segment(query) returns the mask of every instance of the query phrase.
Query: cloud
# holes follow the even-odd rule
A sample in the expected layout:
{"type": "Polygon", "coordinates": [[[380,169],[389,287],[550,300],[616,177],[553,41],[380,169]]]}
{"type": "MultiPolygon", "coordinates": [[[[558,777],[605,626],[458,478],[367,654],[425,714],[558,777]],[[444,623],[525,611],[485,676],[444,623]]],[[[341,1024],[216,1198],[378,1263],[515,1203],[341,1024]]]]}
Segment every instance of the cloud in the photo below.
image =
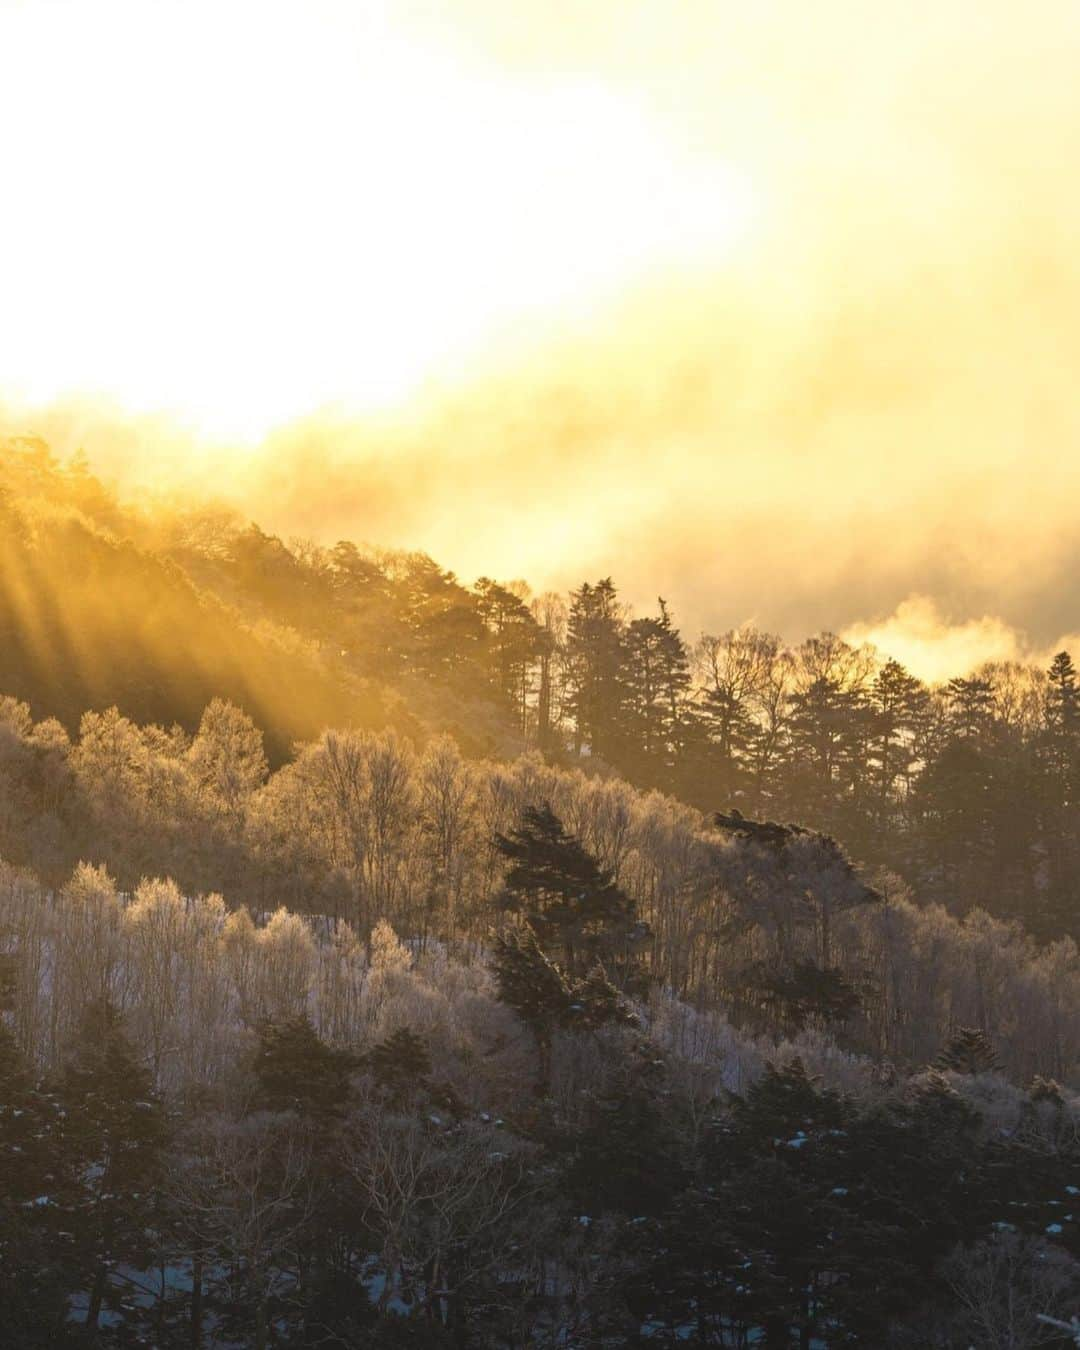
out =
{"type": "Polygon", "coordinates": [[[882,620],[850,624],[841,635],[853,645],[871,644],[885,656],[892,657],[930,685],[967,675],[988,663],[1024,663],[1047,667],[1054,654],[1064,649],[1080,655],[1080,634],[1063,634],[1050,644],[1034,644],[1027,633],[991,615],[950,623],[933,597],[914,594],[898,605],[894,612],[882,620]]]}
{"type": "MultiPolygon", "coordinates": [[[[508,321],[493,348],[465,354],[407,403],[366,417],[315,407],[239,453],[215,439],[82,403],[0,413],[0,426],[43,434],[64,451],[84,446],[94,464],[129,490],[163,485],[222,496],[271,529],[424,549],[469,580],[483,573],[561,589],[610,572],[638,610],[665,596],[688,635],[753,620],[794,640],[814,630],[883,632],[929,664],[1041,651],[1080,626],[1080,455],[1075,373],[1080,363],[1080,193],[1080,106],[1075,97],[1080,8],[1047,0],[1021,8],[1011,0],[924,6],[771,0],[755,6],[601,0],[575,23],[566,1],[508,6],[495,0],[402,4],[427,40],[458,47],[522,87],[571,80],[605,87],[696,161],[728,163],[754,187],[761,205],[754,231],[721,258],[643,275],[605,303],[508,321]]],[[[42,326],[64,330],[64,310],[41,305],[42,326]]],[[[439,244],[437,211],[421,222],[439,244]]],[[[267,382],[249,360],[252,389],[267,382]]]]}
{"type": "Polygon", "coordinates": [[[890,616],[878,622],[862,622],[848,626],[841,635],[856,646],[868,642],[929,683],[936,683],[967,674],[986,662],[1008,662],[1022,659],[1026,654],[1024,641],[1019,633],[999,618],[988,615],[958,623],[948,623],[938,605],[930,596],[913,596],[902,602],[890,616]]]}

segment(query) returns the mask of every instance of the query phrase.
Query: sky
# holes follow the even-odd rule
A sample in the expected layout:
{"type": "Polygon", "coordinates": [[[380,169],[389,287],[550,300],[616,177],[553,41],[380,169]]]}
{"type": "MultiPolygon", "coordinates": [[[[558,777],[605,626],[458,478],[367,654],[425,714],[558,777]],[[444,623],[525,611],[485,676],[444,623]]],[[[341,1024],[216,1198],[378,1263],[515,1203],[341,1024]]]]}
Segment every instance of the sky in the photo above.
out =
{"type": "Polygon", "coordinates": [[[1080,355],[1079,6],[1055,0],[818,1],[634,0],[304,0],[300,2],[0,0],[0,136],[5,190],[0,222],[0,430],[45,435],[63,454],[80,447],[120,487],[211,491],[280,532],[424,549],[463,576],[526,577],[538,590],[611,574],[641,613],[662,593],[688,633],[752,621],[796,639],[823,626],[887,644],[924,675],[956,662],[1038,656],[1080,629],[1076,372],[1080,355]]]}

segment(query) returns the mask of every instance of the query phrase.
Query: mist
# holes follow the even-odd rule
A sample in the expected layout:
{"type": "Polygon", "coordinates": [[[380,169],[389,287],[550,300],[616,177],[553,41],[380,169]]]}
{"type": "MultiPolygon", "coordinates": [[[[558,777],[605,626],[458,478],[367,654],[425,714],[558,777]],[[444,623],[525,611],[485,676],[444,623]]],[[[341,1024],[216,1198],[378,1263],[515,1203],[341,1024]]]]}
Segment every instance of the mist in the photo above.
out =
{"type": "Polygon", "coordinates": [[[10,401],[0,418],[4,431],[42,435],[62,453],[84,448],[93,466],[123,491],[179,492],[219,498],[276,532],[424,550],[463,577],[525,578],[537,592],[612,573],[627,601],[645,611],[663,594],[687,633],[751,621],[794,638],[823,627],[893,642],[926,671],[943,640],[966,661],[1041,652],[1080,627],[1075,597],[1080,561],[1074,518],[1080,480],[1075,372],[1080,351],[1080,198],[1073,169],[1080,144],[1080,111],[1073,93],[1080,25],[1072,6],[954,5],[885,14],[838,2],[814,13],[776,3],[758,18],[686,4],[659,33],[645,6],[631,6],[615,43],[539,12],[509,26],[486,4],[408,10],[413,29],[526,81],[596,79],[639,100],[677,145],[720,158],[754,186],[754,221],[712,260],[655,268],[570,313],[508,322],[449,367],[433,368],[397,406],[364,413],[342,399],[239,449],[193,420],[133,415],[88,396],[34,409],[10,401]]]}

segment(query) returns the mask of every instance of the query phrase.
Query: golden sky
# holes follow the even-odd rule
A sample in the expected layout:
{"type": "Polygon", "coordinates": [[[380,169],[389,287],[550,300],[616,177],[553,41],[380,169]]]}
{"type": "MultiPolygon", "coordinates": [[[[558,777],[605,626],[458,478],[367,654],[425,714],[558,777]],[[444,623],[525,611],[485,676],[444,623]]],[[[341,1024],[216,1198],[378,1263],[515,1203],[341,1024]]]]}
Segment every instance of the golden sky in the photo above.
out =
{"type": "Polygon", "coordinates": [[[797,637],[822,625],[890,639],[926,671],[946,653],[1038,650],[1076,629],[1080,318],[1080,99],[1080,6],[1055,0],[817,0],[514,0],[261,0],[0,0],[0,112],[5,194],[0,230],[0,424],[47,435],[130,483],[209,485],[279,530],[425,548],[464,575],[526,576],[539,588],[612,571],[639,608],[664,592],[690,631],[753,619],[797,637]]]}

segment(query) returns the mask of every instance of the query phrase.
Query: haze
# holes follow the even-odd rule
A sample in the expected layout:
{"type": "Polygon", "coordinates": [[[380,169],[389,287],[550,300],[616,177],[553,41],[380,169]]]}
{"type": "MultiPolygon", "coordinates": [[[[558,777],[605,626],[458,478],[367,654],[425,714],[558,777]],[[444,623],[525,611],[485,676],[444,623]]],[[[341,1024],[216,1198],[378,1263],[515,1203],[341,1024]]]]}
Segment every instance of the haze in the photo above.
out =
{"type": "Polygon", "coordinates": [[[64,453],[83,446],[95,467],[125,487],[212,493],[280,531],[424,549],[469,580],[482,572],[559,588],[610,572],[640,608],[664,593],[686,631],[752,620],[795,637],[824,626],[890,645],[920,673],[1039,652],[1075,630],[1077,459],[1078,195],[1080,12],[1071,4],[770,4],[498,3],[93,5],[39,1],[0,5],[0,96],[8,203],[0,224],[0,424],[43,436],[64,453]]]}

